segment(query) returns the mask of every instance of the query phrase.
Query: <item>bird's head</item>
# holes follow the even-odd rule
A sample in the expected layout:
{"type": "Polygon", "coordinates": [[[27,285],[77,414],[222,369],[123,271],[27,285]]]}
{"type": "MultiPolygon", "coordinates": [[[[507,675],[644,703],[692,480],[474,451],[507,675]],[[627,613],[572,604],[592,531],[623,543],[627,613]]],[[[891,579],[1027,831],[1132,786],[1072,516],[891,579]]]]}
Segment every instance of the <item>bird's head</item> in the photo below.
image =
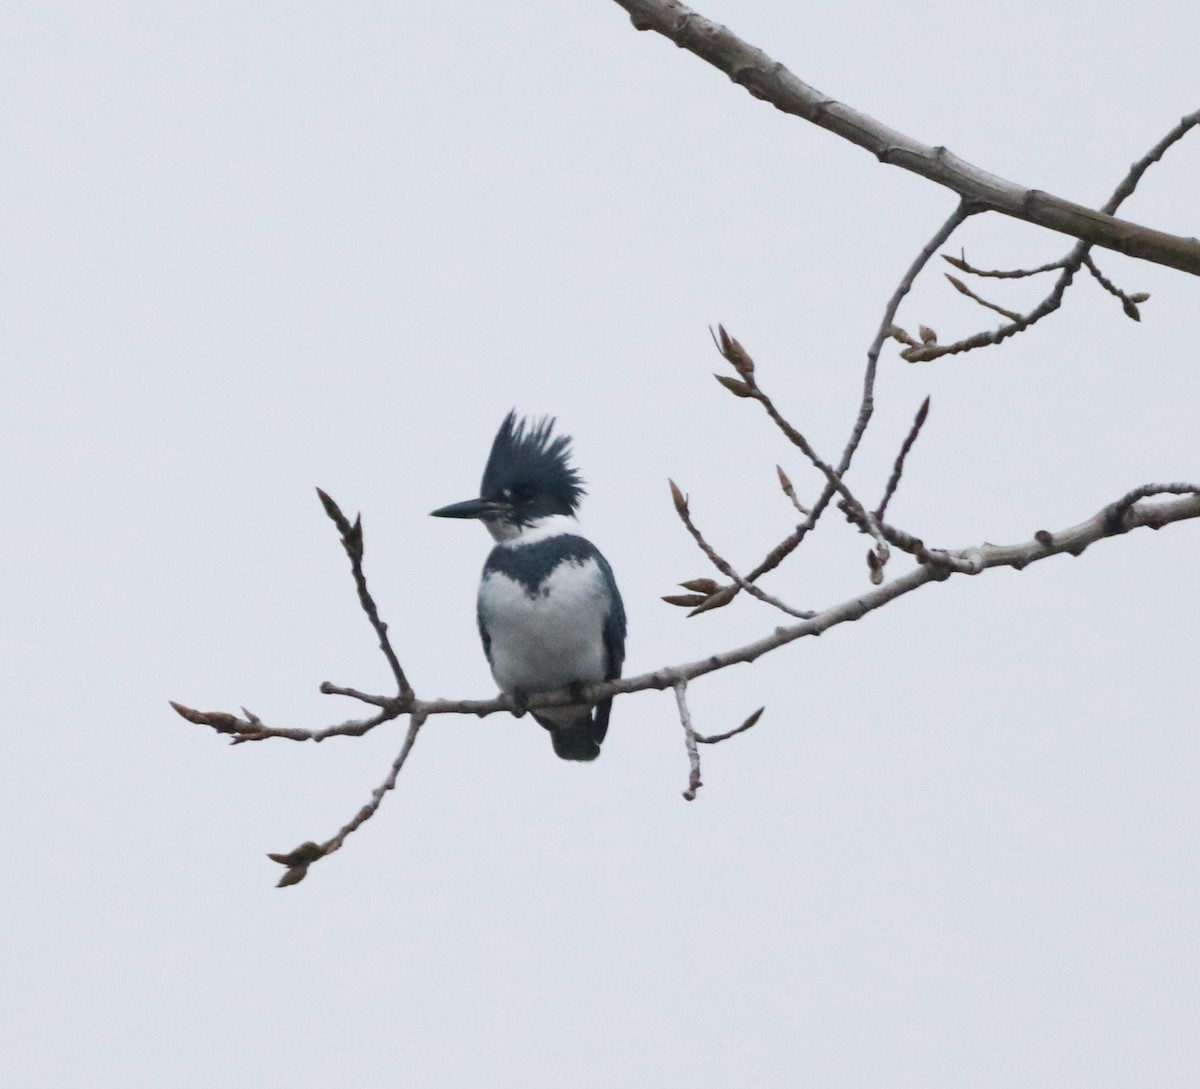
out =
{"type": "Polygon", "coordinates": [[[433,517],[481,519],[497,540],[511,540],[524,530],[554,516],[573,516],[584,493],[583,482],[570,463],[570,436],[553,434],[554,419],[545,417],[533,423],[525,419],[518,420],[514,409],[505,418],[494,440],[480,486],[480,497],[440,508],[432,512],[433,517]]]}

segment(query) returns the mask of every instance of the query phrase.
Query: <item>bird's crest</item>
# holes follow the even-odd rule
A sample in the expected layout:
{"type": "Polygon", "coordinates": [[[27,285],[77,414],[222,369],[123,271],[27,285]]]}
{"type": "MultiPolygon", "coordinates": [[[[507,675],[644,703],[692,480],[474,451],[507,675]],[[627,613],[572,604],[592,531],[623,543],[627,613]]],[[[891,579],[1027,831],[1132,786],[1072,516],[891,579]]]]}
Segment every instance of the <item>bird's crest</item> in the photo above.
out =
{"type": "Polygon", "coordinates": [[[529,501],[535,497],[553,501],[554,513],[573,514],[585,492],[582,479],[570,463],[572,439],[565,435],[552,435],[555,419],[545,416],[535,422],[518,418],[514,409],[505,418],[494,440],[481,482],[481,494],[485,499],[529,501]]]}

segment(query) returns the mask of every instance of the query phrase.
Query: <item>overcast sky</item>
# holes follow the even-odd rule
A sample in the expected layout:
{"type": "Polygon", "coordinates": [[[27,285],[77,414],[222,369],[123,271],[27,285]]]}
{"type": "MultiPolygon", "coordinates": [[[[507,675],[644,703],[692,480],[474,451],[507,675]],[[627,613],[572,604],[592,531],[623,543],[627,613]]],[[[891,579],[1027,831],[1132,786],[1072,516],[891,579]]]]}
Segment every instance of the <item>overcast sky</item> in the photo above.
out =
{"type": "MultiPolygon", "coordinates": [[[[629,613],[628,672],[681,662],[758,637],[782,619],[753,601],[690,621],[658,597],[709,571],[672,511],[665,479],[678,480],[715,545],[746,569],[793,526],[775,463],[811,498],[820,482],[753,406],[721,391],[707,325],[722,321],[757,358],[759,379],[827,457],[841,450],[857,405],[865,350],[901,272],[954,205],[953,196],[754,99],[659,36],[636,33],[615,3],[63,2],[9,4],[0,50],[4,136],[0,436],[4,489],[0,797],[6,835],[0,891],[0,1080],[15,1087],[497,1087],[1194,1087],[1200,1079],[1200,737],[1196,722],[1196,524],[1102,542],[1082,556],[930,586],[869,617],[692,686],[698,729],[723,731],[766,703],[758,728],[705,754],[705,788],[688,805],[683,739],[669,692],[619,699],[601,760],[564,764],[529,719],[433,720],[379,815],[292,890],[264,854],[327,838],[367,799],[401,742],[397,724],[359,740],[230,746],[171,713],[167,699],[312,728],[360,711],[316,690],[322,680],[383,692],[389,681],[314,485],[364,515],[369,579],[420,695],[494,695],[474,626],[474,587],[490,541],[478,525],[429,519],[433,507],[474,496],[492,435],[508,409],[557,415],[589,486],[581,526],[612,561],[629,613]]],[[[1127,290],[1150,292],[1140,325],[1085,277],[1056,316],[1001,348],[913,367],[884,352],[877,414],[852,482],[874,500],[920,399],[934,408],[891,513],[933,545],[1015,542],[1076,523],[1138,483],[1200,478],[1195,278],[1101,252],[1100,266],[1127,290]]],[[[1196,100],[1200,15],[1192,0],[883,4],[716,0],[703,8],[826,93],[1005,177],[1094,206],[1196,100]]],[[[863,539],[833,518],[766,586],[800,608],[823,608],[867,588],[863,539]]],[[[1195,133],[1148,175],[1124,214],[1170,232],[1196,235],[1200,140],[1195,133]]],[[[993,216],[970,223],[951,243],[982,266],[1034,265],[1061,256],[1071,241],[993,216]]],[[[899,319],[950,339],[996,324],[931,268],[899,319]]],[[[990,284],[1003,306],[1029,307],[1043,283],[990,284]]]]}

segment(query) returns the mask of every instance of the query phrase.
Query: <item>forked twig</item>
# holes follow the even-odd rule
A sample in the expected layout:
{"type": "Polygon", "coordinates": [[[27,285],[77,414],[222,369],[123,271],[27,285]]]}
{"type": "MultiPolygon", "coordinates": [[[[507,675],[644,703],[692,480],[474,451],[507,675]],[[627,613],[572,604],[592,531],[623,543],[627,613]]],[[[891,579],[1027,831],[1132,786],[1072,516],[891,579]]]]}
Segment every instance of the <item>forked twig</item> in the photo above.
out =
{"type": "MultiPolygon", "coordinates": [[[[874,390],[879,358],[884,344],[893,334],[896,315],[903,300],[911,291],[917,278],[930,260],[964,221],[978,210],[962,201],[938,228],[912,261],[886,304],[878,329],[868,349],[861,402],[851,433],[836,469],[838,476],[845,477],[874,411],[874,390]]],[[[836,493],[831,484],[827,482],[805,520],[790,534],[771,549],[760,563],[745,576],[745,581],[754,582],[777,567],[802,544],[807,535],[813,530],[836,493]]],[[[734,586],[728,588],[728,599],[732,600],[741,588],[734,586]]]]}
{"type": "MultiPolygon", "coordinates": [[[[1149,298],[1143,293],[1128,296],[1100,274],[1089,256],[1094,242],[1080,240],[1063,258],[1032,270],[1017,270],[1007,273],[978,270],[959,260],[943,255],[949,263],[971,274],[1001,278],[1017,278],[1059,268],[1060,274],[1049,294],[1035,307],[1023,315],[1004,310],[980,298],[959,282],[951,279],[958,289],[982,304],[1010,318],[1010,323],[992,331],[984,331],[946,345],[928,344],[913,346],[902,352],[901,357],[910,362],[921,362],[997,344],[1023,331],[1060,308],[1064,295],[1080,268],[1086,265],[1103,287],[1121,301],[1125,313],[1136,321],[1141,319],[1136,304],[1149,298]]],[[[1166,151],[1200,123],[1200,109],[1184,117],[1140,159],[1134,163],[1099,212],[1111,217],[1127,197],[1131,195],[1149,167],[1160,160],[1166,151]]],[[[1134,252],[1133,256],[1145,256],[1134,252]]]]}
{"type": "MultiPolygon", "coordinates": [[[[746,580],[712,547],[691,518],[689,500],[673,481],[669,481],[674,507],[679,517],[698,546],[714,566],[737,586],[763,602],[776,608],[788,615],[802,619],[816,615],[810,611],[798,610],[746,580]]],[[[693,607],[692,615],[719,607],[729,600],[728,588],[721,588],[714,585],[708,592],[694,597],[680,595],[664,598],[671,604],[693,607]]]]}
{"type": "Polygon", "coordinates": [[[287,854],[269,853],[268,858],[288,868],[276,887],[287,887],[298,883],[304,879],[311,864],[339,850],[347,837],[378,812],[384,798],[388,792],[394,789],[399,775],[411,751],[417,735],[427,718],[425,714],[415,713],[410,716],[410,721],[403,744],[384,781],[372,791],[370,801],[361,807],[352,819],[339,829],[330,839],[319,845],[310,840],[287,854]]]}

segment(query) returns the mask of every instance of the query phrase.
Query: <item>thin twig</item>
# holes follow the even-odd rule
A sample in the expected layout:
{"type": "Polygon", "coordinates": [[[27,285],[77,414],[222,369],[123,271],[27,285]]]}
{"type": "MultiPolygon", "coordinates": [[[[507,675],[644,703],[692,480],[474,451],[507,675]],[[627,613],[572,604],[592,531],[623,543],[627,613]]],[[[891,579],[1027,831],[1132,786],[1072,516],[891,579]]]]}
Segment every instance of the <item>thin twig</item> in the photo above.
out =
{"type": "MultiPolygon", "coordinates": [[[[675,508],[679,517],[698,546],[714,566],[737,586],[761,601],[778,609],[788,615],[801,619],[809,618],[815,614],[810,611],[798,610],[746,580],[711,546],[692,519],[688,499],[673,481],[669,481],[675,508]]],[[[721,587],[697,601],[687,603],[696,605],[691,615],[716,607],[711,601],[716,595],[725,593],[721,587]]],[[[679,600],[671,603],[683,604],[682,595],[679,600]]]]}
{"type": "MultiPolygon", "coordinates": [[[[964,202],[959,204],[954,211],[942,224],[910,264],[886,305],[878,330],[868,349],[861,402],[852,431],[836,470],[842,478],[847,473],[873,413],[874,407],[873,396],[879,357],[884,344],[891,336],[899,306],[912,288],[916,279],[928,262],[960,226],[975,210],[964,202]]],[[[797,548],[816,525],[836,492],[827,482],[807,518],[767,554],[763,561],[745,576],[747,582],[755,582],[763,575],[776,568],[797,548]]],[[[731,596],[737,593],[737,589],[731,588],[731,596]]]]}
{"type": "MultiPolygon", "coordinates": [[[[1062,259],[1032,271],[1047,271],[1057,266],[1062,270],[1050,293],[1035,308],[1023,315],[1016,315],[1010,323],[994,331],[985,331],[946,345],[929,344],[912,347],[900,354],[908,362],[925,362],[945,355],[956,354],[1000,343],[1012,336],[1023,331],[1060,308],[1064,293],[1072,283],[1077,272],[1089,258],[1092,242],[1080,240],[1062,259]]],[[[1162,158],[1166,151],[1200,123],[1200,110],[1184,117],[1140,159],[1134,163],[1099,212],[1111,216],[1125,199],[1132,194],[1148,168],[1162,158]]],[[[1121,300],[1126,313],[1138,320],[1135,302],[1146,301],[1114,292],[1121,300]]],[[[1004,275],[999,273],[981,272],[972,268],[963,270],[980,275],[1004,275]]],[[[952,264],[963,265],[950,258],[945,258],[952,264]]],[[[1132,256],[1146,257],[1141,252],[1132,256]]]]}
{"type": "Polygon", "coordinates": [[[1151,297],[1144,292],[1128,294],[1119,288],[1102,273],[1091,256],[1089,254],[1084,260],[1084,265],[1102,287],[1121,302],[1125,314],[1135,321],[1140,321],[1140,312],[1137,305],[1146,301],[1151,297]]]}
{"type": "Polygon", "coordinates": [[[882,522],[888,505],[897,488],[903,472],[906,459],[916,440],[926,420],[930,405],[930,398],[927,396],[922,403],[894,463],[892,473],[887,483],[884,495],[875,513],[876,520],[882,522]]]}
{"type": "Polygon", "coordinates": [[[860,514],[863,527],[877,541],[880,567],[887,562],[887,546],[871,515],[854,496],[846,485],[841,474],[819,456],[803,434],[783,416],[773,401],[759,385],[754,373],[755,369],[753,361],[742,345],[719,324],[717,334],[714,338],[723,357],[732,364],[741,376],[740,380],[720,375],[716,376],[723,386],[740,398],[757,400],[777,427],[809,460],[827,478],[828,486],[841,495],[847,506],[860,514]]]}
{"type": "Polygon", "coordinates": [[[340,695],[356,699],[363,702],[389,710],[395,707],[397,703],[397,697],[381,697],[373,694],[365,693],[357,689],[339,686],[329,682],[322,682],[318,690],[324,694],[340,695]]]}
{"type": "Polygon", "coordinates": [[[911,347],[900,353],[901,358],[912,363],[929,361],[943,356],[957,354],[983,347],[997,345],[1028,328],[1060,308],[1065,291],[1070,287],[1088,249],[1087,243],[1079,243],[1063,260],[1060,275],[1048,295],[1033,309],[1022,315],[1015,315],[1013,320],[995,330],[987,330],[948,344],[929,343],[911,347]]]}
{"type": "MultiPolygon", "coordinates": [[[[1200,494],[1200,486],[1184,482],[1162,484],[1146,484],[1132,490],[1102,512],[1109,532],[1117,535],[1133,527],[1129,522],[1130,516],[1136,503],[1143,499],[1159,495],[1189,495],[1194,496],[1200,494]]],[[[1149,520],[1144,523],[1154,528],[1160,527],[1149,520]]]]}
{"type": "Polygon", "coordinates": [[[396,682],[399,695],[403,700],[413,697],[413,690],[408,681],[389,640],[387,624],[380,618],[376,605],[368,589],[362,564],[363,554],[363,535],[360,515],[352,525],[331,497],[318,488],[317,492],[326,513],[338,528],[343,546],[350,560],[354,579],[360,603],[379,639],[380,648],[388,662],[396,682]]]}
{"type": "Polygon", "coordinates": [[[690,801],[695,799],[698,789],[702,786],[700,760],[697,745],[698,738],[693,728],[686,698],[687,680],[681,680],[673,685],[678,710],[685,733],[685,743],[690,765],[688,787],[682,794],[684,799],[690,801]]]}
{"type": "Polygon", "coordinates": [[[269,854],[269,858],[289,868],[278,883],[278,887],[285,887],[296,884],[303,880],[312,863],[341,849],[347,837],[355,831],[378,811],[386,794],[395,788],[398,776],[406,761],[417,736],[427,717],[424,713],[414,713],[411,717],[404,741],[384,781],[372,791],[370,801],[361,807],[352,819],[338,830],[333,837],[319,845],[309,841],[288,854],[269,854]]]}
{"type": "Polygon", "coordinates": [[[781,466],[776,465],[777,473],[781,489],[797,511],[803,518],[811,515],[811,510],[799,502],[795,489],[790,479],[781,466]]]}
{"type": "Polygon", "coordinates": [[[1000,270],[986,270],[977,268],[969,264],[965,258],[965,251],[960,250],[960,257],[956,258],[949,255],[943,254],[943,259],[961,271],[983,278],[1012,279],[1029,277],[1052,271],[1060,270],[1063,266],[1063,258],[1032,269],[1000,270]]]}
{"type": "Polygon", "coordinates": [[[694,734],[696,742],[700,744],[715,744],[729,739],[752,728],[758,722],[765,710],[765,707],[761,707],[754,712],[740,725],[732,730],[716,735],[707,735],[694,734]]]}
{"type": "Polygon", "coordinates": [[[993,303],[983,298],[968,287],[962,280],[949,274],[944,274],[947,280],[962,294],[984,307],[1002,315],[1013,322],[1022,322],[1022,315],[993,303]]]}

